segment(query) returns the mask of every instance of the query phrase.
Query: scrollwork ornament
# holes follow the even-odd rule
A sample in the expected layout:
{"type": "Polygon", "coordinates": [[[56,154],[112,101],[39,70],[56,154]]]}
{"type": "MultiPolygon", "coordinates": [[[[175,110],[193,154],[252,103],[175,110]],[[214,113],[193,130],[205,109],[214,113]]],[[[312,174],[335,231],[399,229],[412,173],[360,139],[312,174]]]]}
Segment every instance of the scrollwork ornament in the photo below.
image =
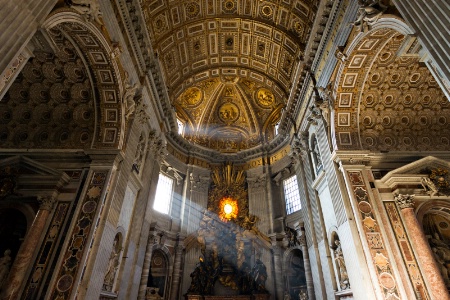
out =
{"type": "Polygon", "coordinates": [[[98,23],[99,25],[103,25],[103,21],[99,18],[102,16],[102,12],[100,10],[100,6],[98,0],[66,0],[70,7],[74,9],[82,15],[85,16],[88,21],[94,22],[94,21],[98,23]]]}
{"type": "Polygon", "coordinates": [[[300,246],[307,246],[306,243],[306,238],[305,234],[304,234],[297,236],[297,240],[300,246]]]}
{"type": "Polygon", "coordinates": [[[54,197],[50,196],[38,196],[38,199],[37,199],[39,203],[40,204],[39,209],[42,210],[52,211],[54,205],[56,201],[56,200],[54,197]]]}
{"type": "Polygon", "coordinates": [[[400,194],[396,194],[394,198],[397,205],[401,210],[403,209],[410,208],[414,208],[415,201],[414,200],[415,195],[411,195],[405,194],[407,195],[400,194]]]}

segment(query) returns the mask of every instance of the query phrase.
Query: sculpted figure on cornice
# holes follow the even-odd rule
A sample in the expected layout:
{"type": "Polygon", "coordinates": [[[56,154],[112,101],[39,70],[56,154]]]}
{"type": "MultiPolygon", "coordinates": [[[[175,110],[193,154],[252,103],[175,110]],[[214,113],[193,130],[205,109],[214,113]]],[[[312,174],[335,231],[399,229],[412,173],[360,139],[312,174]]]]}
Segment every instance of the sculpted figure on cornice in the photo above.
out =
{"type": "Polygon", "coordinates": [[[126,118],[127,122],[134,113],[136,108],[136,102],[135,98],[136,92],[138,88],[139,87],[137,83],[132,84],[129,80],[129,76],[128,72],[125,72],[125,77],[123,82],[124,86],[124,92],[122,98],[122,103],[124,104],[125,116],[125,120],[126,118]]]}
{"type": "Polygon", "coordinates": [[[325,121],[326,125],[330,125],[330,123],[331,111],[334,105],[333,91],[332,88],[333,82],[330,82],[327,86],[326,88],[319,87],[318,92],[320,96],[320,101],[315,103],[316,104],[320,110],[324,121],[325,121]]]}
{"type": "Polygon", "coordinates": [[[191,189],[192,190],[194,189],[199,192],[203,192],[204,193],[208,191],[210,181],[208,176],[201,176],[203,175],[196,176],[192,173],[190,173],[191,189]]]}
{"type": "Polygon", "coordinates": [[[294,161],[295,162],[299,162],[301,156],[306,156],[308,153],[308,144],[307,140],[308,138],[308,134],[307,132],[303,132],[299,134],[301,135],[294,134],[294,136],[291,145],[291,150],[290,154],[289,154],[294,161]]]}
{"type": "Polygon", "coordinates": [[[133,168],[137,173],[141,173],[140,172],[141,165],[145,156],[145,151],[146,141],[144,136],[143,133],[141,133],[136,150],[135,157],[133,163],[133,168]]]}
{"type": "Polygon", "coordinates": [[[161,162],[167,154],[166,144],[164,140],[159,136],[157,134],[155,130],[151,130],[148,137],[148,148],[153,154],[155,158],[158,162],[161,162]]]}
{"type": "Polygon", "coordinates": [[[351,24],[357,27],[361,32],[365,32],[370,29],[372,25],[376,23],[381,15],[386,11],[388,7],[379,0],[358,0],[359,7],[357,19],[351,24]]]}
{"type": "Polygon", "coordinates": [[[264,174],[257,177],[250,178],[250,177],[247,178],[247,182],[249,187],[249,189],[257,189],[264,188],[266,184],[266,177],[264,174]]]}
{"type": "Polygon", "coordinates": [[[99,18],[102,16],[102,12],[100,10],[100,6],[98,2],[98,0],[66,0],[66,3],[72,8],[76,10],[87,18],[87,20],[92,22],[94,21],[98,23],[99,25],[103,25],[103,21],[99,18]]]}

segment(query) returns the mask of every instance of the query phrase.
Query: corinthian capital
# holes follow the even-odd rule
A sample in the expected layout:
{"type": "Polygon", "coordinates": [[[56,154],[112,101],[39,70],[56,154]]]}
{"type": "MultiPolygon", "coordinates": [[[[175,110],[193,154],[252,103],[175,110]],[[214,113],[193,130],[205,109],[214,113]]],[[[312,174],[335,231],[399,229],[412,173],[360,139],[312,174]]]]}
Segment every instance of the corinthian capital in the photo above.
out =
{"type": "Polygon", "coordinates": [[[414,206],[414,199],[415,195],[408,195],[397,194],[394,198],[397,205],[400,209],[413,208],[414,206]]]}
{"type": "Polygon", "coordinates": [[[41,210],[46,210],[51,211],[53,208],[54,204],[56,201],[56,199],[54,197],[50,196],[38,196],[38,199],[37,199],[40,205],[39,208],[41,210]]]}

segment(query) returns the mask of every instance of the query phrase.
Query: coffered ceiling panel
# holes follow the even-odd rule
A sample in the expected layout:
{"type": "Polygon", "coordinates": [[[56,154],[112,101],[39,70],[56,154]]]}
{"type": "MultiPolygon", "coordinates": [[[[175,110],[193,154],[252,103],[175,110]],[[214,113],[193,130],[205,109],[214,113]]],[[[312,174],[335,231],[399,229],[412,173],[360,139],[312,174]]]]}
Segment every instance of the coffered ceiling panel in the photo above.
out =
{"type": "MultiPolygon", "coordinates": [[[[271,132],[277,121],[274,117],[280,109],[278,105],[283,103],[287,100],[299,62],[303,54],[317,5],[315,0],[289,0],[267,1],[241,0],[205,0],[201,1],[145,0],[140,3],[153,47],[162,67],[171,101],[176,104],[178,114],[183,121],[188,122],[190,130],[185,138],[192,139],[194,134],[196,143],[223,151],[214,141],[207,141],[206,134],[200,142],[199,137],[205,131],[211,136],[229,137],[223,143],[255,137],[260,141],[261,137],[265,139],[272,138],[273,134],[265,133],[269,116],[271,132]],[[263,108],[258,100],[258,91],[265,91],[274,97],[273,104],[263,108]],[[224,115],[226,110],[240,112],[231,119],[224,115]],[[207,107],[200,116],[198,107],[188,101],[199,101],[199,107],[207,107]],[[245,82],[251,83],[256,88],[250,92],[245,82]],[[229,97],[225,93],[232,93],[234,97],[229,97]]],[[[251,139],[247,144],[232,148],[236,151],[256,145],[251,139]]]]}

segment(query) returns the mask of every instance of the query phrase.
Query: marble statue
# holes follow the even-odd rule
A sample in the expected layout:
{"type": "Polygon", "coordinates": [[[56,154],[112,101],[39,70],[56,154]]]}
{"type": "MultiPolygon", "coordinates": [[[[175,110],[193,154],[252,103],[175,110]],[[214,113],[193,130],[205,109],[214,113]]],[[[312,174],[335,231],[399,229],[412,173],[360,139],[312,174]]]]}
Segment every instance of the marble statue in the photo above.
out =
{"type": "Polygon", "coordinates": [[[260,259],[256,259],[255,265],[253,266],[252,271],[251,273],[254,281],[254,289],[253,287],[254,292],[259,293],[267,293],[267,291],[265,287],[265,283],[267,278],[268,277],[266,268],[262,261],[260,259]]]}
{"type": "Polygon", "coordinates": [[[341,245],[339,240],[336,240],[335,243],[336,247],[334,251],[336,264],[338,268],[339,272],[339,280],[340,286],[342,290],[348,289],[350,287],[349,280],[346,267],[346,263],[345,263],[342,250],[341,245]]]}
{"type": "Polygon", "coordinates": [[[117,237],[114,241],[113,246],[112,252],[111,252],[107,271],[105,275],[103,287],[103,290],[108,291],[112,291],[117,270],[119,266],[119,252],[116,248],[118,240],[117,237]]]}

